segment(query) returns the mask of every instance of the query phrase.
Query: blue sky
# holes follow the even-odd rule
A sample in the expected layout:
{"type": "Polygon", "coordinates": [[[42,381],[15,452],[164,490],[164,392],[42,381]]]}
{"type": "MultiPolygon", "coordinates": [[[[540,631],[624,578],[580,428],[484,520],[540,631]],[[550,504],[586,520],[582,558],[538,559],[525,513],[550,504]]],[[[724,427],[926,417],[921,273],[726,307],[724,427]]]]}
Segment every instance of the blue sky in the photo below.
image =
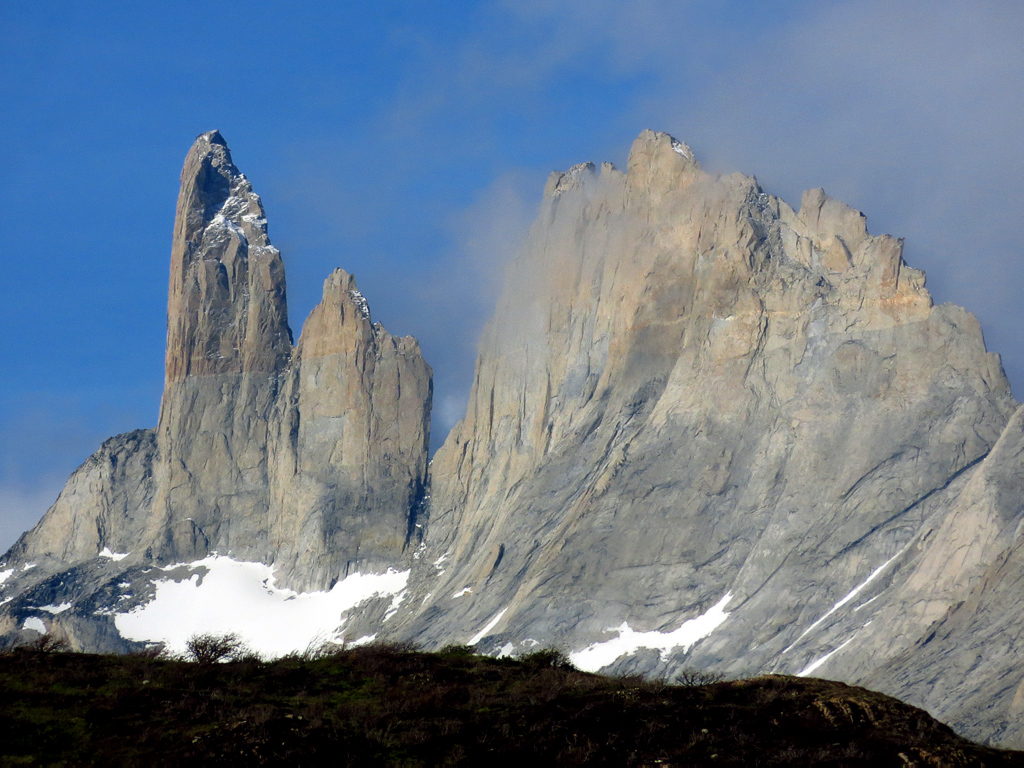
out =
{"type": "Polygon", "coordinates": [[[478,331],[489,314],[503,268],[536,210],[546,173],[586,160],[624,162],[631,141],[644,127],[665,130],[690,143],[710,171],[754,173],[769,191],[798,204],[801,189],[819,186],[867,213],[870,230],[907,237],[906,260],[927,271],[935,299],[960,303],[980,316],[990,348],[1001,353],[1018,395],[1024,394],[1024,259],[1024,45],[1024,5],[990,0],[755,2],[732,0],[494,0],[490,2],[377,2],[326,3],[48,3],[0,4],[0,224],[5,291],[0,342],[0,550],[41,515],[70,473],[110,434],[155,424],[161,388],[170,237],[181,162],[195,135],[217,127],[265,202],[273,241],[282,250],[288,272],[291,323],[296,334],[333,266],[354,272],[375,316],[393,332],[418,336],[436,373],[435,433],[441,436],[465,407],[478,331]]]}

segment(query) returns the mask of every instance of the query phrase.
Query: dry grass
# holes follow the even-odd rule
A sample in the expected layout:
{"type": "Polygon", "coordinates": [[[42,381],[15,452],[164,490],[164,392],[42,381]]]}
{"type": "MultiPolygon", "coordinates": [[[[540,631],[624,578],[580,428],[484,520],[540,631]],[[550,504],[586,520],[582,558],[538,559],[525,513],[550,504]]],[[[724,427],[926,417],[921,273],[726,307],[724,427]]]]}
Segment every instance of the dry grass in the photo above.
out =
{"type": "Polygon", "coordinates": [[[608,678],[573,670],[564,655],[549,649],[518,660],[481,657],[457,645],[432,655],[394,644],[354,648],[318,647],[289,658],[267,661],[242,655],[224,663],[197,663],[142,655],[114,657],[20,649],[0,655],[0,764],[137,765],[215,764],[220,765],[302,764],[383,765],[725,765],[901,764],[900,752],[922,765],[1021,765],[1020,755],[987,749],[966,742],[922,712],[872,692],[823,681],[779,677],[704,684],[696,672],[678,686],[636,677],[608,678]]]}

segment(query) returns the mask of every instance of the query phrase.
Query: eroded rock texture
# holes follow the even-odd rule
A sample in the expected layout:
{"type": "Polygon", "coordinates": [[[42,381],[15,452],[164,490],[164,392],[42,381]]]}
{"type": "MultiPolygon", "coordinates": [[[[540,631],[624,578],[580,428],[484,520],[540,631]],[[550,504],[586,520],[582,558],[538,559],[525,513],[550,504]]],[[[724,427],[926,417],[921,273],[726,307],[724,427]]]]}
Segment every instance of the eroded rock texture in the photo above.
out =
{"type": "Polygon", "coordinates": [[[351,635],[413,639],[427,647],[469,642],[482,651],[506,654],[559,645],[588,667],[672,677],[688,666],[740,675],[774,672],[823,676],[868,685],[922,706],[974,738],[1024,747],[1022,637],[1024,422],[995,354],[987,353],[977,321],[958,306],[933,306],[922,273],[903,262],[901,240],[868,233],[863,215],[813,189],[795,210],[746,176],[705,174],[686,144],[647,130],[634,142],[626,171],[584,164],[550,176],[539,215],[482,339],[468,411],[434,458],[426,496],[430,371],[413,339],[391,337],[371,316],[350,274],[337,270],[294,347],[287,327],[283,267],[267,236],[262,206],[216,133],[201,136],[186,161],[172,256],[166,387],[158,428],[113,438],[75,474],[48,515],[0,561],[0,628],[9,635],[59,627],[85,649],[121,648],[111,615],[152,599],[151,566],[198,559],[213,551],[276,565],[278,577],[295,589],[321,589],[358,572],[412,567],[407,589],[386,600],[368,600],[342,616],[351,635]]]}
{"type": "Polygon", "coordinates": [[[33,530],[26,533],[2,559],[8,633],[31,631],[31,627],[61,628],[79,647],[96,650],[122,647],[110,620],[115,608],[104,603],[104,589],[160,565],[197,561],[212,552],[275,565],[282,585],[323,590],[353,569],[377,573],[407,561],[416,515],[425,492],[432,374],[413,337],[396,338],[370,319],[369,308],[351,276],[339,270],[327,280],[323,302],[314,310],[296,347],[288,327],[284,268],[279,251],[270,242],[262,203],[246,177],[238,171],[219,132],[198,136],[184,163],[172,246],[165,386],[157,428],[111,438],[75,473],[53,507],[33,530]],[[68,607],[39,614],[38,606],[62,607],[68,607]]]}
{"type": "MultiPolygon", "coordinates": [[[[933,305],[921,274],[904,263],[899,239],[868,234],[863,215],[817,190],[806,192],[797,212],[746,176],[709,177],[687,147],[664,134],[645,132],[634,143],[626,173],[584,164],[549,179],[540,215],[481,345],[468,412],[434,459],[431,525],[415,582],[424,606],[406,630],[428,643],[476,639],[482,649],[518,652],[539,643],[584,651],[617,669],[669,675],[686,666],[709,667],[731,674],[807,671],[853,681],[875,674],[873,684],[922,704],[931,684],[915,673],[909,685],[875,672],[925,638],[932,625],[974,590],[1015,532],[1020,506],[1014,491],[993,508],[992,484],[1013,453],[1003,432],[1016,408],[997,356],[986,351],[977,321],[960,307],[933,305]],[[718,607],[729,615],[713,632],[687,622],[718,607]],[[620,657],[609,642],[602,657],[596,644],[633,637],[632,654],[620,657]]],[[[962,683],[956,673],[942,673],[934,684],[949,692],[962,683]]]]}

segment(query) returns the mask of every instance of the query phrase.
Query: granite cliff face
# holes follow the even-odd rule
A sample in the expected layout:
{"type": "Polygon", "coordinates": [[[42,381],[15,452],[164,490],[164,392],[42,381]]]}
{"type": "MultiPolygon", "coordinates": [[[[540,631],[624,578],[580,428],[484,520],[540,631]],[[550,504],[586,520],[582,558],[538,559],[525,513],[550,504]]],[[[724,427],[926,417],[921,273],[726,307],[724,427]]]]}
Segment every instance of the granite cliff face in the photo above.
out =
{"type": "MultiPolygon", "coordinates": [[[[352,570],[377,573],[402,564],[417,544],[415,517],[425,492],[432,374],[412,337],[396,338],[370,319],[369,308],[351,276],[338,269],[326,282],[323,301],[313,311],[295,348],[288,324],[284,268],[279,251],[270,243],[264,210],[248,179],[238,171],[219,132],[198,136],[184,163],[172,246],[165,386],[157,428],[111,438],[75,473],[51,510],[4,556],[7,592],[17,594],[6,607],[8,629],[22,629],[40,605],[68,606],[39,620],[49,629],[60,628],[84,648],[122,647],[110,626],[114,612],[104,609],[111,582],[130,584],[156,567],[200,561],[213,554],[276,565],[275,574],[286,586],[322,590],[352,570]]],[[[141,590],[140,598],[152,595],[152,585],[141,590]]]]}
{"type": "Polygon", "coordinates": [[[585,164],[550,177],[540,215],[482,343],[468,410],[435,458],[428,546],[412,579],[424,604],[405,630],[428,644],[461,638],[493,652],[519,652],[537,644],[569,647],[580,665],[670,676],[683,666],[711,667],[735,676],[760,672],[811,673],[873,684],[951,718],[975,736],[989,736],[952,706],[950,692],[963,683],[956,672],[904,672],[901,683],[884,671],[924,642],[934,624],[975,591],[1017,533],[1022,498],[1013,485],[992,505],[994,478],[1019,474],[1013,401],[997,356],[986,352],[977,320],[958,307],[933,305],[920,273],[902,261],[900,240],[868,234],[863,215],[817,190],[806,193],[797,212],[741,174],[714,179],[702,171],[689,148],[664,134],[644,132],[634,144],[626,173],[585,164]]]}
{"type": "Polygon", "coordinates": [[[305,601],[332,600],[324,625],[350,639],[375,636],[414,640],[428,647],[461,641],[500,655],[558,644],[582,667],[672,676],[688,666],[739,676],[767,672],[818,675],[871,686],[921,706],[973,737],[1024,747],[1019,584],[1024,577],[1020,540],[1024,491],[1024,417],[973,316],[956,306],[934,306],[921,273],[903,262],[901,240],[869,233],[862,214],[814,189],[795,210],[744,175],[707,175],[685,143],[647,130],[634,142],[626,171],[587,163],[550,177],[535,224],[482,339],[468,411],[439,450],[426,477],[431,372],[412,337],[394,338],[376,323],[350,275],[337,270],[294,347],[287,327],[283,266],[267,235],[261,204],[216,133],[201,136],[186,161],[172,253],[166,385],[158,428],[113,438],[80,468],[47,516],[0,561],[0,629],[11,634],[60,629],[86,648],[123,647],[124,640],[169,639],[137,623],[172,587],[211,591],[235,561],[266,564],[305,601]]]}
{"type": "Polygon", "coordinates": [[[295,352],[296,363],[284,378],[273,422],[276,429],[269,449],[272,464],[270,532],[273,562],[292,575],[290,582],[306,589],[321,588],[355,570],[378,571],[402,564],[420,540],[416,520],[426,488],[432,372],[413,337],[393,337],[378,323],[372,323],[367,303],[350,275],[338,269],[325,281],[323,299],[307,320],[295,352]]]}

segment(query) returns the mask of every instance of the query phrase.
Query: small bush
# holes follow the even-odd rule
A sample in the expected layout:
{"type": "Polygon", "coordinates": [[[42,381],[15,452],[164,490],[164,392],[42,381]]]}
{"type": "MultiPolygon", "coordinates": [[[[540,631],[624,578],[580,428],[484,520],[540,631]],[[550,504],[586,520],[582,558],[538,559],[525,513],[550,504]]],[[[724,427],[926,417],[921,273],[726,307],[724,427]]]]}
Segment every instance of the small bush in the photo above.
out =
{"type": "Polygon", "coordinates": [[[473,646],[457,644],[450,644],[443,647],[439,650],[440,654],[449,656],[466,657],[476,656],[476,652],[473,646]]]}
{"type": "Polygon", "coordinates": [[[126,655],[133,658],[150,659],[163,659],[168,658],[169,654],[167,653],[163,643],[155,643],[157,644],[148,645],[130,650],[126,655]]]}
{"type": "Polygon", "coordinates": [[[542,668],[550,668],[562,670],[576,670],[568,655],[562,650],[558,648],[544,648],[519,657],[520,661],[531,666],[542,668]]]}
{"type": "Polygon", "coordinates": [[[205,633],[191,636],[186,642],[185,659],[202,664],[211,664],[235,659],[246,654],[251,653],[237,635],[233,633],[218,635],[205,633]]]}
{"type": "Polygon", "coordinates": [[[45,634],[33,640],[18,644],[12,649],[19,652],[25,652],[45,654],[60,653],[71,651],[71,647],[69,642],[65,638],[51,634],[45,634]]]}
{"type": "Polygon", "coordinates": [[[724,674],[688,668],[685,668],[675,674],[671,680],[672,684],[684,687],[697,687],[722,682],[725,678],[724,674]]]}
{"type": "Polygon", "coordinates": [[[317,636],[307,644],[306,648],[301,652],[289,654],[285,657],[294,658],[303,661],[309,661],[321,659],[333,658],[338,656],[345,651],[346,646],[344,642],[340,643],[332,640],[325,639],[321,636],[317,636]]]}

